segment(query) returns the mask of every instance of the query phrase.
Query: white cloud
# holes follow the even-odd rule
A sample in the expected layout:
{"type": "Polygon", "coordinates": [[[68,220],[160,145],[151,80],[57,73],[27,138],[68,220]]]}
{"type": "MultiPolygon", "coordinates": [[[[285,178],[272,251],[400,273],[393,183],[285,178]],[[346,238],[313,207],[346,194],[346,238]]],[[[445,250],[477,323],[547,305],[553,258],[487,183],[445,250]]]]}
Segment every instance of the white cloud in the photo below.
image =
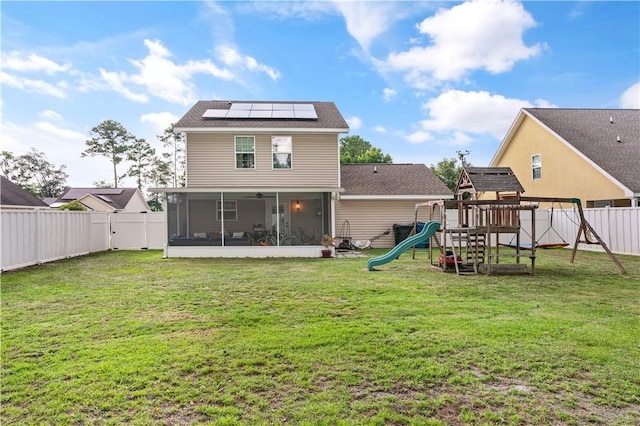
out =
{"type": "Polygon", "coordinates": [[[471,145],[473,140],[470,136],[463,132],[455,131],[448,140],[446,144],[452,146],[460,146],[462,147],[471,145]]]}
{"type": "Polygon", "coordinates": [[[508,99],[500,95],[492,95],[485,91],[475,92],[465,92],[457,90],[450,90],[431,100],[423,106],[429,113],[430,118],[421,122],[422,129],[437,131],[459,131],[475,133],[488,133],[500,139],[505,133],[521,108],[534,106],[527,101],[516,99],[508,99]]]}
{"type": "Polygon", "coordinates": [[[102,78],[107,84],[110,88],[119,93],[123,95],[127,98],[133,101],[137,102],[146,103],[149,99],[147,95],[143,94],[135,93],[125,87],[123,83],[129,79],[125,73],[108,72],[100,67],[99,71],[102,78]]]}
{"type": "Polygon", "coordinates": [[[620,107],[627,109],[640,109],[640,81],[630,87],[621,95],[620,102],[620,107]]]}
{"type": "Polygon", "coordinates": [[[537,100],[536,105],[524,100],[506,98],[500,95],[492,95],[486,91],[468,92],[456,90],[450,90],[433,99],[422,106],[428,111],[429,118],[420,122],[420,130],[424,132],[459,132],[451,141],[452,144],[465,145],[471,141],[467,139],[467,134],[489,134],[500,141],[505,135],[521,108],[532,107],[541,105],[554,106],[545,100],[537,100]]]}
{"type": "Polygon", "coordinates": [[[35,80],[14,76],[4,72],[0,72],[0,83],[22,90],[61,98],[66,98],[66,93],[62,90],[65,86],[59,82],[57,86],[42,80],[35,80]]]}
{"type": "MultiPolygon", "coordinates": [[[[141,59],[130,59],[129,62],[137,69],[137,73],[114,72],[100,69],[101,76],[111,89],[136,102],[147,102],[151,96],[163,99],[169,102],[185,105],[193,103],[197,99],[195,86],[191,80],[195,74],[205,74],[226,81],[239,81],[237,73],[227,68],[221,68],[209,60],[192,60],[182,64],[175,63],[170,59],[173,54],[158,40],[145,39],[144,43],[149,51],[148,55],[141,59]],[[134,86],[145,93],[136,92],[129,86],[134,86]]],[[[275,81],[280,77],[279,71],[264,64],[259,63],[255,58],[240,53],[228,46],[222,46],[214,50],[224,64],[232,68],[264,73],[275,81]]]]}
{"type": "Polygon", "coordinates": [[[18,51],[13,51],[2,55],[2,68],[7,69],[24,72],[44,72],[50,75],[59,72],[67,71],[72,67],[68,64],[61,65],[51,60],[33,53],[27,55],[18,51]]]}
{"type": "Polygon", "coordinates": [[[292,20],[296,19],[300,20],[311,21],[317,20],[328,14],[335,14],[335,9],[331,2],[321,1],[287,1],[283,2],[267,1],[254,1],[250,2],[236,2],[238,12],[249,13],[271,18],[292,20]]]}
{"type": "Polygon", "coordinates": [[[88,139],[86,135],[76,131],[59,127],[49,122],[42,121],[34,123],[35,127],[51,137],[58,140],[64,140],[70,142],[80,142],[84,143],[88,139]]]}
{"type": "Polygon", "coordinates": [[[397,91],[393,89],[389,88],[384,88],[383,91],[383,99],[388,102],[389,101],[390,101],[397,95],[397,91]]]}
{"type": "Polygon", "coordinates": [[[58,113],[52,110],[44,110],[39,114],[42,118],[55,121],[60,121],[62,120],[62,116],[58,113]]]}
{"type": "Polygon", "coordinates": [[[422,130],[418,130],[413,132],[406,136],[405,137],[410,143],[417,144],[426,142],[433,139],[433,137],[429,132],[422,130]]]}
{"type": "Polygon", "coordinates": [[[140,121],[143,123],[148,123],[152,125],[156,134],[161,135],[164,131],[164,130],[179,119],[179,117],[171,113],[167,112],[163,112],[159,113],[151,113],[145,114],[140,117],[140,121]]]}
{"type": "Polygon", "coordinates": [[[145,39],[144,43],[149,51],[148,55],[142,59],[129,59],[130,63],[137,68],[138,73],[132,74],[127,74],[123,72],[112,72],[101,69],[100,72],[103,79],[112,89],[130,99],[139,102],[147,102],[150,96],[185,105],[192,103],[196,98],[194,87],[190,80],[194,74],[201,73],[208,74],[224,80],[233,80],[233,75],[227,70],[219,68],[208,60],[190,61],[181,65],[170,60],[171,53],[160,41],[145,39]],[[147,93],[136,93],[125,85],[132,84],[145,90],[147,93]]]}
{"type": "Polygon", "coordinates": [[[517,61],[527,59],[539,54],[542,49],[541,45],[526,46],[522,41],[523,31],[536,25],[535,21],[519,2],[507,0],[473,0],[448,9],[440,9],[435,15],[425,19],[417,27],[420,32],[429,36],[432,43],[428,46],[415,46],[407,51],[389,54],[386,61],[377,65],[383,70],[403,71],[407,73],[406,80],[417,86],[423,86],[432,78],[441,81],[459,80],[469,72],[478,69],[484,69],[491,73],[499,73],[509,71],[517,61]]]}
{"type": "Polygon", "coordinates": [[[362,119],[356,116],[353,116],[345,119],[349,125],[350,131],[355,131],[359,130],[362,125],[362,119]]]}
{"type": "Polygon", "coordinates": [[[362,50],[366,52],[368,51],[373,41],[388,30],[395,22],[415,12],[417,7],[424,7],[427,2],[419,3],[364,1],[348,1],[334,0],[334,4],[336,8],[342,15],[345,21],[347,30],[352,37],[358,42],[362,50]]]}
{"type": "Polygon", "coordinates": [[[387,131],[387,130],[384,126],[380,125],[378,125],[373,127],[373,130],[378,133],[386,133],[387,131]]]}
{"type": "Polygon", "coordinates": [[[247,70],[261,72],[267,75],[273,80],[277,80],[281,76],[279,71],[269,66],[260,63],[254,58],[247,55],[243,55],[233,48],[229,46],[225,46],[221,45],[216,47],[215,51],[221,61],[226,65],[230,67],[236,67],[247,70]]]}

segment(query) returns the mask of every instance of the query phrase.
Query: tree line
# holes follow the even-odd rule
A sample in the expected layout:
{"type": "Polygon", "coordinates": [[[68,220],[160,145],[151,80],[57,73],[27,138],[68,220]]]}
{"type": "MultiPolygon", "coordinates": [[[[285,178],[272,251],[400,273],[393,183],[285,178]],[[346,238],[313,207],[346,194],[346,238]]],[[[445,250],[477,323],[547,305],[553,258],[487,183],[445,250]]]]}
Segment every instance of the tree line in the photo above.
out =
{"type": "MultiPolygon", "coordinates": [[[[95,187],[118,187],[125,178],[134,178],[137,188],[143,191],[151,187],[181,187],[185,185],[185,135],[175,131],[174,124],[169,125],[158,138],[163,144],[166,150],[159,155],[151,144],[143,138],[138,138],[126,129],[121,123],[108,119],[92,128],[81,157],[105,157],[112,165],[113,181],[93,181],[95,187]]],[[[7,150],[0,153],[0,172],[10,180],[39,198],[56,198],[63,194],[68,187],[66,183],[68,176],[65,164],[59,167],[48,161],[44,153],[33,148],[25,154],[17,156],[7,150]]],[[[349,135],[340,139],[340,162],[344,164],[351,163],[393,163],[392,157],[358,135],[349,135]]],[[[469,165],[462,156],[459,166],[454,158],[445,158],[436,164],[429,167],[453,192],[462,168],[469,165]]],[[[157,193],[147,193],[147,200],[152,210],[161,210],[161,196],[157,193]]]]}
{"type": "MultiPolygon", "coordinates": [[[[85,149],[79,156],[84,157],[104,156],[111,163],[113,174],[113,181],[94,181],[93,186],[102,188],[109,187],[118,188],[124,178],[130,177],[135,180],[137,188],[143,191],[151,187],[185,186],[185,157],[184,134],[174,131],[174,124],[169,125],[158,138],[167,150],[159,155],[147,139],[137,137],[130,132],[119,122],[112,120],[105,120],[90,130],[91,138],[85,141],[85,149]]],[[[45,153],[32,147],[25,155],[15,155],[7,150],[0,153],[0,173],[38,198],[56,198],[62,195],[68,187],[67,182],[68,176],[65,165],[57,166],[46,159],[45,153]]],[[[159,193],[147,193],[147,200],[151,210],[161,210],[161,199],[159,193]]]]}

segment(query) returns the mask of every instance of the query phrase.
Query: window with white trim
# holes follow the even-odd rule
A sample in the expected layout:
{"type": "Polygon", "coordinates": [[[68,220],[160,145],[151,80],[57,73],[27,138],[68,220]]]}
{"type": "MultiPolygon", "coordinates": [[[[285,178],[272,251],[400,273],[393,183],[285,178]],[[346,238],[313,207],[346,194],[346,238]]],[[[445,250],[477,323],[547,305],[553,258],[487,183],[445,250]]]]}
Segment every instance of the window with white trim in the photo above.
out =
{"type": "Polygon", "coordinates": [[[220,221],[222,220],[222,214],[224,214],[224,221],[237,221],[237,200],[225,200],[223,204],[220,200],[216,200],[216,212],[217,220],[220,221]]]}
{"type": "Polygon", "coordinates": [[[272,136],[272,165],[273,169],[292,169],[292,136],[272,136]]]}
{"type": "Polygon", "coordinates": [[[252,136],[235,136],[235,153],[236,169],[255,169],[255,138],[252,136]]]}
{"type": "Polygon", "coordinates": [[[531,157],[532,179],[535,180],[540,180],[541,178],[541,154],[536,154],[531,157]]]}

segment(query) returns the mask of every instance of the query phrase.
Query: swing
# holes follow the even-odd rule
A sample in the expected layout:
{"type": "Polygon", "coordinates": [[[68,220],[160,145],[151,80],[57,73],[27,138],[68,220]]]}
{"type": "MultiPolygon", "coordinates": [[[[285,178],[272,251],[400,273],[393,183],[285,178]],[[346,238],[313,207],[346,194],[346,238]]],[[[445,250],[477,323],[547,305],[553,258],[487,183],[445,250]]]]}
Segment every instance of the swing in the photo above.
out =
{"type": "MultiPolygon", "coordinates": [[[[553,227],[554,206],[552,204],[551,210],[550,225],[535,243],[535,248],[548,249],[554,249],[561,248],[565,247],[569,245],[557,231],[553,227]],[[553,231],[560,240],[562,240],[561,242],[541,243],[538,242],[550,231],[553,231]]],[[[532,250],[532,243],[522,243],[521,241],[519,248],[525,250],[532,250]]],[[[514,235],[509,243],[500,245],[514,248],[518,248],[514,241],[515,235],[514,235]]],[[[523,230],[528,237],[533,240],[533,237],[525,230],[523,230]]]]}

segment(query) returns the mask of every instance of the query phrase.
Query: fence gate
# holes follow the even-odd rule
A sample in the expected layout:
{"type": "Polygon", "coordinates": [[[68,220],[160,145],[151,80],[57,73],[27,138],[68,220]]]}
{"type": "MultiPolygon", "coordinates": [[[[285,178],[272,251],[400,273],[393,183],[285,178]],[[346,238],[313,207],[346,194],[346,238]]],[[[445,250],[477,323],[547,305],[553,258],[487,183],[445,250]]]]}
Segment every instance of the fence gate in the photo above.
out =
{"type": "Polygon", "coordinates": [[[114,249],[159,249],[163,248],[165,239],[161,237],[167,233],[164,230],[164,213],[160,212],[141,213],[125,212],[111,213],[111,247],[114,249]]]}

